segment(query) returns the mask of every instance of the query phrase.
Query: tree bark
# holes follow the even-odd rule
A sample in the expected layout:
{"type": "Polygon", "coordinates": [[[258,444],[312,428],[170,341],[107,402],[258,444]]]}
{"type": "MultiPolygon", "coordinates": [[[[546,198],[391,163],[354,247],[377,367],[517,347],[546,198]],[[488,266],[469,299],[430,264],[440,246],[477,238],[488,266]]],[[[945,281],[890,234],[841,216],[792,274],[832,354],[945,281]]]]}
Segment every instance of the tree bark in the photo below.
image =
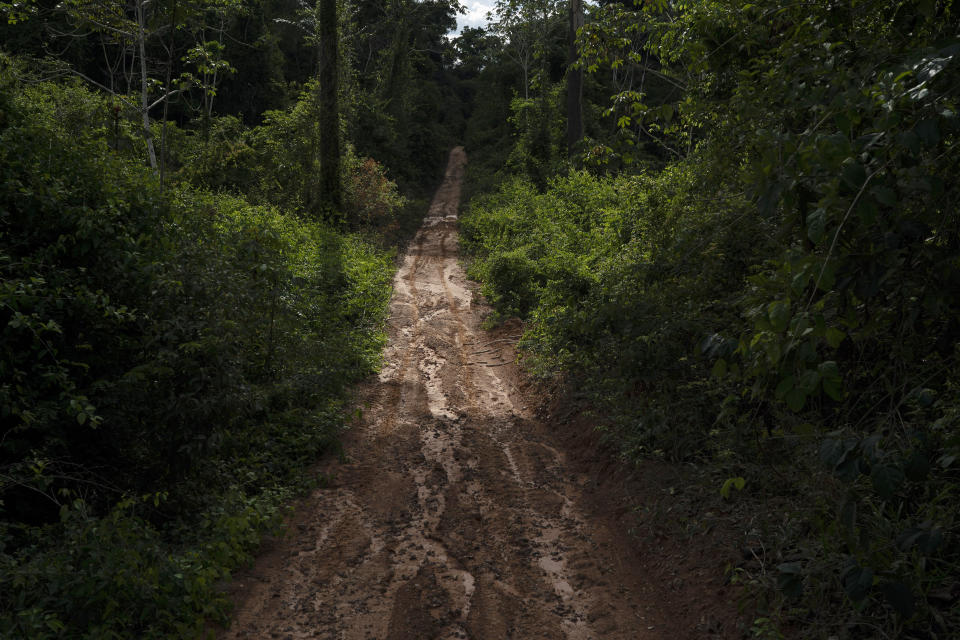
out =
{"type": "MultiPolygon", "coordinates": [[[[171,19],[169,28],[170,30],[167,54],[167,62],[165,72],[165,81],[164,90],[168,94],[170,90],[172,70],[174,59],[174,50],[175,42],[174,37],[176,30],[176,21],[178,5],[178,0],[171,0],[171,19]]],[[[167,147],[167,129],[169,109],[169,99],[165,99],[163,107],[161,136],[160,149],[160,163],[159,176],[161,191],[164,187],[166,167],[167,147]]]]}
{"type": "Polygon", "coordinates": [[[579,57],[576,44],[577,30],[583,26],[584,20],[582,4],[582,0],[569,0],[568,64],[567,79],[567,140],[568,156],[573,156],[578,142],[583,138],[582,94],[583,76],[583,68],[573,68],[579,57]]]}
{"type": "Polygon", "coordinates": [[[138,0],[136,7],[136,14],[138,26],[138,38],[141,86],[141,110],[143,127],[150,165],[153,170],[157,172],[158,166],[152,134],[149,112],[148,78],[146,52],[146,35],[145,31],[146,15],[145,0],[138,0]]]}
{"type": "Polygon", "coordinates": [[[342,199],[340,179],[339,101],[339,91],[338,82],[339,64],[338,55],[339,51],[337,11],[336,0],[320,0],[320,55],[319,72],[320,94],[320,173],[321,195],[324,215],[332,219],[338,216],[342,206],[342,199]]]}

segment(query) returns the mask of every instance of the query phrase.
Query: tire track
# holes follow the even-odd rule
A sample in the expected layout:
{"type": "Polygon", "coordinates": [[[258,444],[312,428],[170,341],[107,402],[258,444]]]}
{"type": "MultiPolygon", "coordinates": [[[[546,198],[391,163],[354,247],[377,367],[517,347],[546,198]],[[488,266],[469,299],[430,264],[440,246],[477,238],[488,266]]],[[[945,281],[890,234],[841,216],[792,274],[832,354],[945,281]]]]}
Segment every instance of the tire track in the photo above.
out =
{"type": "Polygon", "coordinates": [[[476,639],[611,640],[665,637],[639,623],[638,605],[623,586],[638,581],[602,543],[611,534],[584,516],[579,480],[565,472],[565,454],[549,443],[549,434],[535,419],[514,387],[517,378],[511,341],[491,340],[480,327],[485,309],[476,304],[456,256],[456,217],[466,156],[461,148],[452,150],[445,178],[395,279],[388,347],[380,376],[361,390],[361,403],[370,406],[346,442],[353,462],[328,465],[335,485],[315,492],[300,508],[289,536],[261,558],[240,589],[234,625],[220,637],[351,640],[476,639]],[[484,358],[472,360],[472,351],[483,351],[484,358]]]}

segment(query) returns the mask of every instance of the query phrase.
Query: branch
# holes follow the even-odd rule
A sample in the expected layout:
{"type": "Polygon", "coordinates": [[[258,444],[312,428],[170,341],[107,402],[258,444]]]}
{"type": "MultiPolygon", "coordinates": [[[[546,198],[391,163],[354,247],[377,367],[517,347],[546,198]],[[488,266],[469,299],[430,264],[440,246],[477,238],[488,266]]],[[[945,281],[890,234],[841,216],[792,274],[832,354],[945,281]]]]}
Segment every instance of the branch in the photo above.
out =
{"type": "Polygon", "coordinates": [[[842,230],[844,226],[861,197],[870,181],[879,173],[886,168],[888,162],[867,176],[847,210],[836,231],[815,284],[809,300],[805,308],[808,309],[812,303],[828,264],[837,245],[842,230]]]}
{"type": "Polygon", "coordinates": [[[183,92],[183,89],[177,89],[172,91],[168,91],[148,106],[146,107],[147,111],[152,109],[166,100],[170,97],[183,92]]]}
{"type": "Polygon", "coordinates": [[[108,87],[77,70],[71,68],[67,70],[73,74],[82,78],[88,82],[100,88],[108,93],[112,96],[117,99],[130,108],[139,110],[140,107],[131,102],[124,97],[108,87]]]}
{"type": "Polygon", "coordinates": [[[662,73],[645,65],[638,65],[644,69],[644,73],[649,72],[671,84],[675,87],[683,91],[687,91],[687,85],[676,79],[662,73]]]}
{"type": "Polygon", "coordinates": [[[135,34],[117,27],[112,26],[94,19],[88,16],[81,16],[81,21],[89,23],[98,29],[103,31],[121,35],[131,40],[135,39],[135,34]]]}

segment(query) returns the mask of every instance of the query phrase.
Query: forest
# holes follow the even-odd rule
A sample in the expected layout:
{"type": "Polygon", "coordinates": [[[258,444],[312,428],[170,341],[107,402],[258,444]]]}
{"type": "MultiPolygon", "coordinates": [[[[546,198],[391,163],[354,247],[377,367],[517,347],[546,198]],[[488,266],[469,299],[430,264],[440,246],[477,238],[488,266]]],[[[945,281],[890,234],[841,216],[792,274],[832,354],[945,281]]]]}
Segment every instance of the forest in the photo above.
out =
{"type": "MultiPolygon", "coordinates": [[[[656,459],[691,470],[751,542],[747,561],[728,567],[728,579],[740,592],[743,638],[948,639],[960,629],[960,129],[960,18],[953,0],[755,0],[497,0],[485,26],[455,29],[466,7],[453,0],[1,0],[0,22],[0,638],[197,638],[231,619],[224,583],[252,559],[263,536],[278,533],[292,500],[328,480],[312,470],[321,454],[336,455],[349,420],[351,387],[380,370],[393,275],[457,144],[470,155],[459,225],[461,258],[493,310],[488,326],[521,319],[520,363],[535,384],[560,385],[591,418],[611,456],[630,470],[656,459]]],[[[710,529],[705,508],[694,504],[676,536],[710,529]]]]}

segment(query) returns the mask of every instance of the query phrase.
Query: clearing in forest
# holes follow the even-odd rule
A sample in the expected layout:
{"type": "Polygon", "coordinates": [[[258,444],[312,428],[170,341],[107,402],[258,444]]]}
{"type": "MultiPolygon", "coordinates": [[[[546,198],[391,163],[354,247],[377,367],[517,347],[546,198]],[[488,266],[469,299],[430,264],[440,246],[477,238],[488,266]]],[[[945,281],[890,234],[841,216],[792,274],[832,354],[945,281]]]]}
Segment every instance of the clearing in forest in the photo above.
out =
{"type": "Polygon", "coordinates": [[[221,638],[348,639],[647,639],[724,636],[718,628],[704,629],[697,606],[680,608],[691,619],[676,620],[678,591],[644,569],[650,565],[620,527],[617,514],[606,513],[590,475],[576,471],[555,434],[536,417],[520,388],[510,331],[492,334],[479,328],[487,310],[476,301],[457,259],[457,212],[466,157],[462,147],[452,150],[445,178],[394,282],[388,343],[382,373],[359,392],[362,417],[347,438],[348,461],[328,463],[333,485],[317,490],[299,506],[286,537],[274,543],[233,587],[237,608],[232,626],[221,638]]]}

